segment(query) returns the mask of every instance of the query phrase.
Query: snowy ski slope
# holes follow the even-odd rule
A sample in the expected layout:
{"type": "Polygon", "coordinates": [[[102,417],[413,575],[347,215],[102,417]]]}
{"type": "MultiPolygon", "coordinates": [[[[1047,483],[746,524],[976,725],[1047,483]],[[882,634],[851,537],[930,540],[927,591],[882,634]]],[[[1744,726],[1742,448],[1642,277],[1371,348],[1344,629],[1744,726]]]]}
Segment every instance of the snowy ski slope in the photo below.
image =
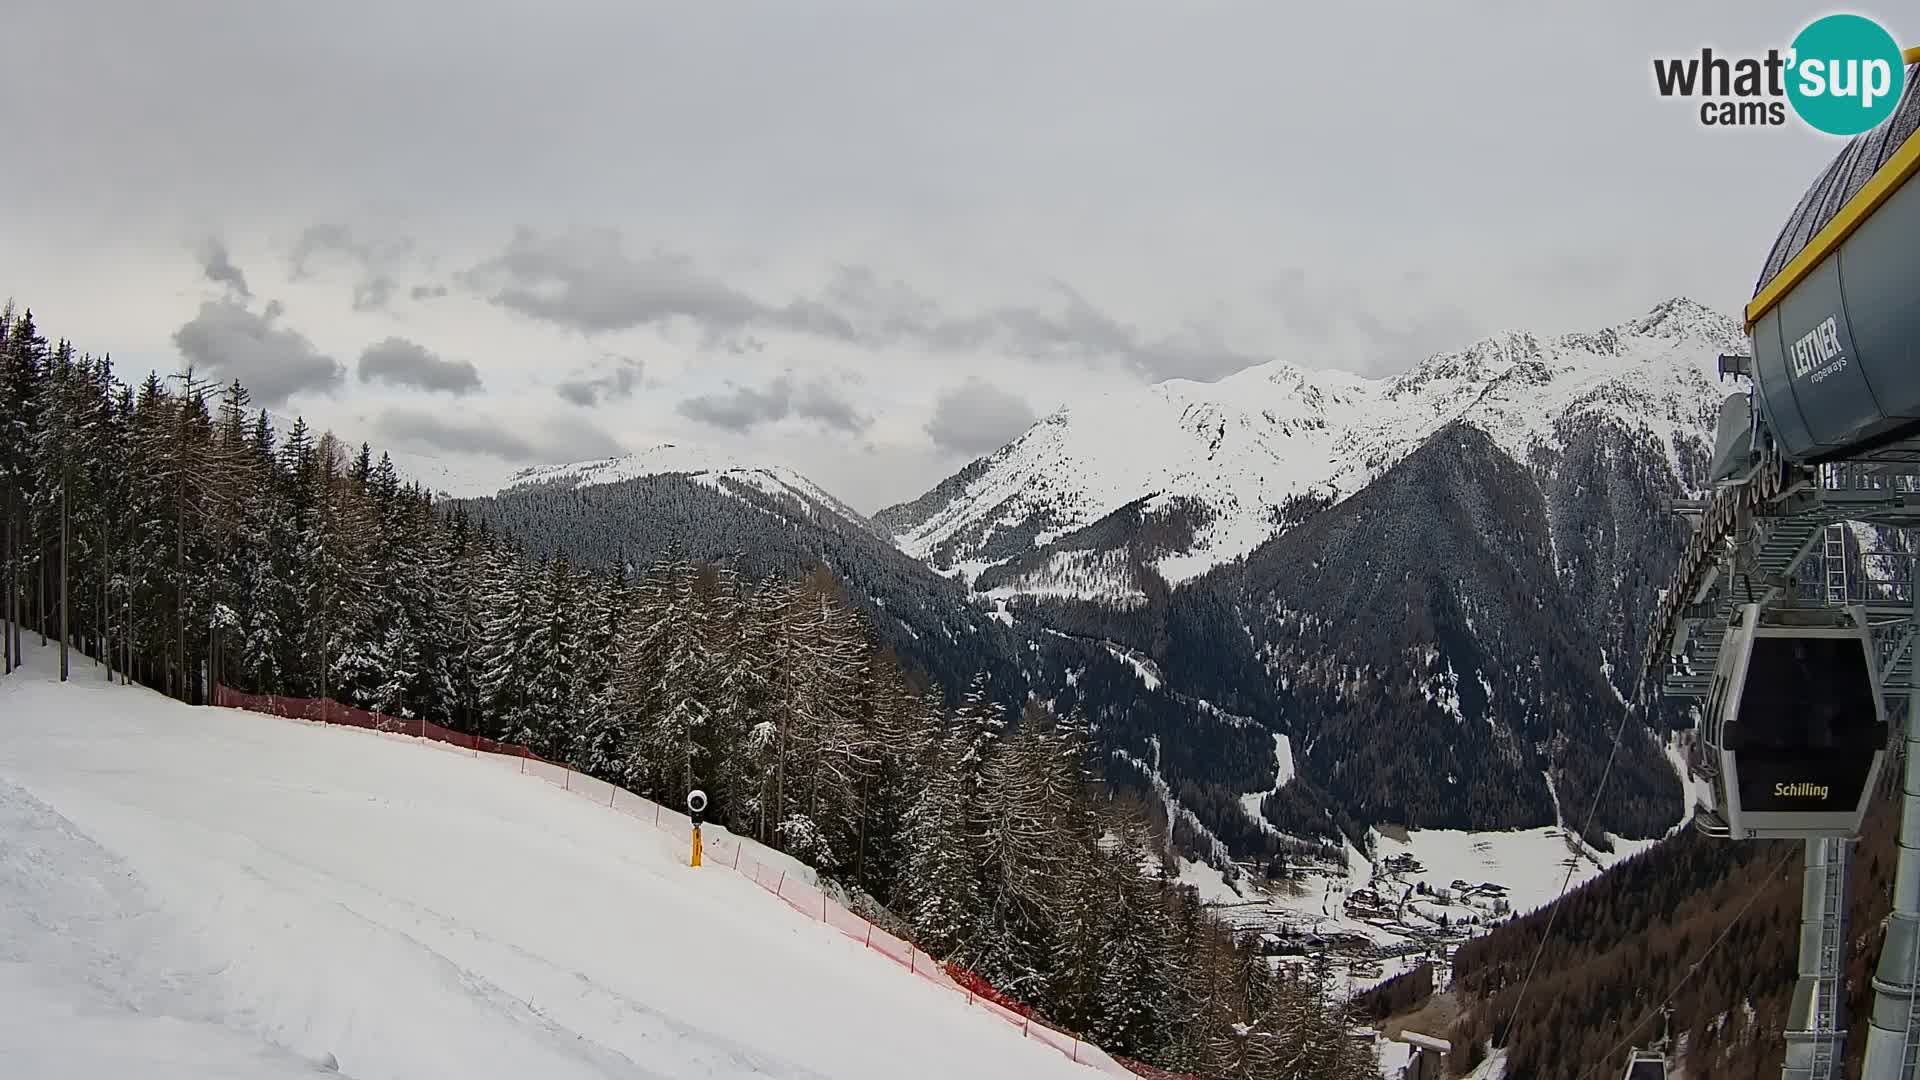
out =
{"type": "Polygon", "coordinates": [[[29,669],[0,680],[0,1076],[189,1078],[339,1075],[365,1080],[413,1078],[864,1078],[1091,1077],[1098,1074],[791,908],[731,870],[686,867],[669,836],[517,771],[515,764],[417,740],[180,704],[139,688],[109,687],[83,658],[70,685],[52,681],[53,650],[29,647],[29,669]]]}

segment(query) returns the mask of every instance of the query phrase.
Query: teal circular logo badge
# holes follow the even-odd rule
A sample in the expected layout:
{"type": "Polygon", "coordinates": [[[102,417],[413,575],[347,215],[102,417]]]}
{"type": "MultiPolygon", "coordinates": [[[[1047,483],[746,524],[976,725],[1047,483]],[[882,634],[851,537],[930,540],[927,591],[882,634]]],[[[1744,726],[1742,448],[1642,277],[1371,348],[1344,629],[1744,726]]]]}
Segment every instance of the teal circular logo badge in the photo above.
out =
{"type": "Polygon", "coordinates": [[[1791,105],[1805,123],[1824,133],[1849,137],[1872,129],[1891,117],[1905,88],[1906,71],[1899,45],[1881,25],[1865,17],[1851,14],[1834,14],[1818,19],[1801,30],[1792,43],[1787,92],[1791,105]]]}

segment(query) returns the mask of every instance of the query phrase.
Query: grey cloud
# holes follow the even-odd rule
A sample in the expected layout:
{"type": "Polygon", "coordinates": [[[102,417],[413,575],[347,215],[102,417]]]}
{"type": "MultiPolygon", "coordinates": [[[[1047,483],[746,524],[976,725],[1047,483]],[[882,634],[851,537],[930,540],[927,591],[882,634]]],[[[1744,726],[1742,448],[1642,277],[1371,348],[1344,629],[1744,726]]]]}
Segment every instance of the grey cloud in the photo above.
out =
{"type": "Polygon", "coordinates": [[[283,406],[291,395],[307,391],[333,391],[345,381],[345,366],[320,352],[299,332],[273,325],[280,312],[278,303],[269,303],[260,315],[231,300],[203,302],[197,315],[174,332],[173,341],[182,355],[196,366],[228,379],[237,378],[249,388],[256,404],[265,407],[283,406]]]}
{"type": "Polygon", "coordinates": [[[377,274],[356,285],[353,302],[354,309],[360,312],[387,308],[396,284],[391,278],[383,274],[377,274]]]}
{"type": "MultiPolygon", "coordinates": [[[[776,320],[776,312],[738,290],[698,272],[691,259],[661,251],[638,258],[628,255],[620,234],[610,229],[576,229],[557,234],[542,234],[520,226],[504,252],[462,275],[460,280],[499,306],[581,332],[621,331],[684,317],[712,334],[728,334],[776,320]]],[[[814,315],[806,315],[800,323],[814,323],[814,315]]]]}
{"type": "MultiPolygon", "coordinates": [[[[1366,292],[1349,286],[1315,282],[1300,268],[1290,268],[1265,290],[1265,298],[1274,305],[1288,329],[1312,345],[1327,346],[1343,339],[1357,342],[1361,353],[1354,368],[1363,374],[1382,374],[1401,370],[1435,352],[1459,346],[1472,339],[1479,328],[1465,310],[1451,305],[1423,308],[1402,301],[1384,310],[1366,292]]],[[[1427,279],[1424,271],[1412,269],[1402,272],[1402,281],[1410,287],[1427,279]]]]}
{"type": "Polygon", "coordinates": [[[1377,374],[1399,371],[1441,350],[1460,347],[1473,339],[1479,328],[1464,310],[1454,307],[1442,307],[1430,311],[1410,313],[1391,324],[1368,309],[1350,311],[1348,318],[1372,351],[1361,369],[1363,374],[1377,374]]]}
{"type": "Polygon", "coordinates": [[[445,285],[415,285],[410,290],[411,299],[419,300],[439,298],[448,295],[449,291],[445,285]]]}
{"type": "Polygon", "coordinates": [[[794,413],[803,418],[816,420],[834,429],[851,432],[863,431],[872,423],[871,418],[863,415],[846,399],[825,383],[816,380],[799,389],[794,399],[794,413]]]}
{"type": "Polygon", "coordinates": [[[202,268],[207,279],[227,286],[241,297],[250,299],[252,295],[243,273],[231,260],[230,255],[223,241],[216,237],[209,237],[203,244],[201,255],[202,268]]]}
{"type": "Polygon", "coordinates": [[[1578,252],[1566,252],[1546,259],[1535,265],[1526,277],[1535,281],[1543,281],[1567,290],[1583,292],[1616,285],[1630,276],[1630,268],[1625,259],[1614,253],[1578,252]]]}
{"type": "Polygon", "coordinates": [[[953,351],[1000,349],[1031,359],[1099,364],[1115,362],[1150,379],[1180,377],[1208,380],[1260,363],[1266,358],[1234,351],[1209,334],[1192,328],[1175,336],[1151,336],[1117,320],[1064,282],[1051,283],[1060,303],[1054,308],[1005,304],[976,313],[953,315],[942,312],[938,304],[902,281],[884,280],[867,267],[842,267],[824,291],[823,302],[842,312],[852,332],[848,339],[873,347],[907,344],[953,351]]]}
{"type": "Polygon", "coordinates": [[[298,279],[310,275],[315,256],[337,255],[365,269],[372,271],[390,267],[406,256],[413,246],[412,241],[403,236],[382,243],[367,239],[347,224],[336,222],[323,222],[308,226],[295,241],[288,258],[291,277],[298,279]]]}
{"type": "MultiPolygon", "coordinates": [[[[315,260],[328,256],[340,257],[358,269],[359,278],[354,287],[352,303],[357,312],[387,308],[397,288],[391,272],[412,250],[412,240],[403,237],[380,243],[367,239],[343,222],[323,222],[308,226],[296,240],[288,255],[289,275],[294,281],[312,276],[315,260]]],[[[421,298],[420,290],[415,288],[414,298],[421,298]]]]}
{"type": "Polygon", "coordinates": [[[470,361],[452,361],[443,359],[417,343],[398,337],[390,337],[365,349],[358,361],[358,376],[361,382],[381,382],[433,392],[444,392],[459,396],[478,392],[483,386],[476,368],[470,361]]]}
{"type": "Polygon", "coordinates": [[[1266,298],[1275,305],[1286,325],[1301,337],[1319,343],[1331,342],[1335,332],[1335,320],[1329,306],[1310,288],[1305,270],[1295,267],[1282,272],[1278,280],[1265,290],[1266,298]]]}
{"type": "MultiPolygon", "coordinates": [[[[865,267],[841,267],[820,294],[772,306],[699,270],[690,258],[670,252],[630,255],[618,230],[582,228],[548,235],[520,226],[503,253],[460,275],[463,283],[499,306],[584,333],[601,333],[686,319],[701,329],[707,344],[745,353],[759,349],[751,330],[774,329],[876,348],[905,344],[945,350],[1002,349],[1035,359],[1062,359],[1092,364],[1117,362],[1150,378],[1214,378],[1260,362],[1264,358],[1237,352],[1199,334],[1151,337],[1113,318],[1067,285],[1054,283],[1061,302],[1056,309],[1013,305],[953,316],[903,282],[884,280],[865,267]]],[[[753,400],[751,391],[694,406],[738,423],[741,409],[765,411],[776,406],[753,400]]],[[[584,387],[564,390],[571,401],[586,398],[584,387]]]]}
{"type": "Polygon", "coordinates": [[[572,404],[587,407],[597,404],[598,398],[598,388],[594,382],[584,381],[568,381],[560,384],[556,389],[558,394],[565,400],[572,404]]]}
{"type": "Polygon", "coordinates": [[[561,382],[555,389],[564,400],[579,406],[592,406],[602,401],[631,399],[644,371],[643,362],[632,358],[614,358],[612,372],[593,378],[578,377],[561,382]]]}
{"type": "Polygon", "coordinates": [[[545,433],[545,437],[538,445],[543,455],[554,461],[561,462],[577,461],[610,457],[626,453],[626,447],[622,443],[600,428],[589,423],[580,422],[577,418],[551,421],[545,433]]]}
{"type": "Polygon", "coordinates": [[[817,379],[799,386],[789,373],[775,378],[764,390],[730,383],[730,391],[697,396],[682,402],[677,409],[681,414],[702,423],[736,432],[744,432],[792,417],[815,420],[830,428],[851,432],[864,431],[873,421],[861,414],[827,382],[817,379]]]}
{"type": "Polygon", "coordinates": [[[307,227],[297,239],[289,254],[289,274],[295,281],[310,275],[309,265],[314,255],[323,252],[344,252],[354,257],[356,261],[363,261],[362,248],[355,243],[350,227],[340,223],[318,223],[307,227]]]}
{"type": "Polygon", "coordinates": [[[514,462],[530,461],[535,453],[531,442],[487,421],[453,421],[423,410],[405,409],[389,409],[375,420],[374,429],[379,437],[396,442],[418,444],[452,452],[482,454],[514,462]]]}
{"type": "Polygon", "coordinates": [[[777,380],[773,388],[767,392],[736,385],[729,393],[700,395],[682,402],[677,409],[681,414],[702,423],[737,432],[744,432],[765,423],[775,422],[790,414],[791,408],[790,396],[783,381],[777,380]]]}
{"type": "Polygon", "coordinates": [[[837,269],[825,291],[824,300],[841,310],[852,310],[880,320],[882,332],[912,333],[923,327],[937,324],[942,319],[938,306],[934,301],[898,278],[884,281],[870,268],[862,266],[842,266],[837,269]]]}
{"type": "Polygon", "coordinates": [[[841,267],[823,292],[820,304],[841,314],[834,335],[871,347],[910,345],[953,351],[1000,349],[1030,359],[1075,362],[1092,365],[1116,363],[1153,380],[1174,377],[1212,379],[1261,362],[1266,358],[1229,349],[1213,335],[1192,328],[1173,336],[1151,336],[1114,318],[1064,282],[1052,282],[1059,306],[1002,305],[973,313],[956,315],[943,312],[937,303],[901,280],[884,280],[868,267],[841,267]],[[841,334],[838,324],[845,323],[848,333],[841,334]]]}
{"type": "Polygon", "coordinates": [[[379,437],[395,442],[421,445],[448,452],[486,455],[514,464],[550,464],[614,456],[625,452],[624,446],[605,431],[574,418],[554,419],[545,424],[538,437],[530,438],[515,434],[495,422],[483,419],[451,420],[420,409],[388,409],[376,419],[373,426],[379,437]]]}
{"type": "Polygon", "coordinates": [[[936,401],[932,418],[924,429],[938,447],[971,456],[977,456],[999,449],[1033,424],[1036,416],[1024,400],[977,377],[973,377],[941,394],[936,401]]]}

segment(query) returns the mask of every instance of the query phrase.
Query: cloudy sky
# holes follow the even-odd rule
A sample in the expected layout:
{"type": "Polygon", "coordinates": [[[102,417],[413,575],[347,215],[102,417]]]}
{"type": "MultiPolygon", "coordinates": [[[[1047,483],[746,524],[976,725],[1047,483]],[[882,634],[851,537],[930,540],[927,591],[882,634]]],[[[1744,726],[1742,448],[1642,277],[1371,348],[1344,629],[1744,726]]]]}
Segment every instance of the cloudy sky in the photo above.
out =
{"type": "MultiPolygon", "coordinates": [[[[484,471],[682,442],[795,466],[863,511],[910,497],[1076,396],[1172,377],[1207,380],[1270,358],[1384,374],[1503,327],[1553,332],[1617,323],[1679,293],[1733,313],[1746,298],[1775,229],[1838,144],[1797,127],[1714,132],[1652,90],[1651,57],[1782,45],[1822,7],[1768,2],[1738,5],[1472,3],[1338,4],[1133,0],[644,2],[14,0],[0,76],[7,130],[0,180],[0,293],[32,306],[44,328],[129,369],[197,367],[246,380],[259,402],[371,441],[484,471]]],[[[1857,9],[1920,41],[1920,21],[1870,7],[1857,9]]]]}

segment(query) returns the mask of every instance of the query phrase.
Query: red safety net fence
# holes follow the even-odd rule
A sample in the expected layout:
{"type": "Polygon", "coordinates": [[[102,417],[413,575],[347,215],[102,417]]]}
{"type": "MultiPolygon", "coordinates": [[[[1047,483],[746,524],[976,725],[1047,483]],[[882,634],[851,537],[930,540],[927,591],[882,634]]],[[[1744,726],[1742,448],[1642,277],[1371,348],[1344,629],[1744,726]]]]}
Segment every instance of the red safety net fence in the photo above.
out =
{"type": "MultiPolygon", "coordinates": [[[[753,857],[751,849],[772,852],[711,824],[703,838],[702,865],[726,869],[745,876],[801,914],[826,925],[900,965],[905,970],[964,997],[969,1007],[978,1007],[1073,1060],[1113,1076],[1171,1078],[1175,1075],[1111,1056],[1098,1047],[1047,1024],[1029,1008],[1004,996],[979,976],[956,965],[943,965],[915,946],[840,905],[817,886],[810,872],[796,872],[753,857]]],[[[688,816],[602,780],[538,757],[525,747],[461,733],[418,719],[404,719],[350,707],[331,700],[248,694],[215,685],[213,705],[283,717],[418,737],[482,754],[519,758],[519,770],[659,829],[691,852],[691,821],[688,816]]]]}
{"type": "Polygon", "coordinates": [[[248,694],[215,684],[213,698],[214,706],[239,709],[277,716],[408,735],[448,744],[481,753],[538,759],[527,747],[497,741],[448,729],[419,718],[404,719],[347,706],[332,700],[248,694]]]}

